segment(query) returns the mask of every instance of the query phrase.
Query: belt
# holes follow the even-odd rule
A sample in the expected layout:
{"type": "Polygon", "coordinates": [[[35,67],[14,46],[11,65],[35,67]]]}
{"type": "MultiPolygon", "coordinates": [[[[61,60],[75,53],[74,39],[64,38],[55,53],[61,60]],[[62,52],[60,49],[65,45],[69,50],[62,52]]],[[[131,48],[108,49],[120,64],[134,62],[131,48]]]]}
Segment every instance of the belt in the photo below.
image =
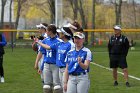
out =
{"type": "Polygon", "coordinates": [[[65,68],[65,66],[61,66],[58,68],[65,68]]]}
{"type": "Polygon", "coordinates": [[[86,73],[87,72],[82,72],[80,73],[71,73],[70,75],[74,76],[85,75],[86,73]]]}
{"type": "Polygon", "coordinates": [[[45,62],[48,64],[57,64],[55,63],[49,63],[45,62]]]}

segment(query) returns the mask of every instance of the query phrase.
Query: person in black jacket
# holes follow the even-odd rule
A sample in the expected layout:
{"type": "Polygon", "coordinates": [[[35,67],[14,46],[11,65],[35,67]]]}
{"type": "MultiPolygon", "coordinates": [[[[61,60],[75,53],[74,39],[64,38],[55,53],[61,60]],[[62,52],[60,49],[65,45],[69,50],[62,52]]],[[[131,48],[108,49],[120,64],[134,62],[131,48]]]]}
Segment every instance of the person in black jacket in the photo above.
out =
{"type": "Polygon", "coordinates": [[[0,34],[0,71],[1,83],[2,83],[6,82],[4,80],[4,75],[3,62],[3,56],[5,52],[4,53],[4,48],[3,48],[7,43],[5,37],[1,32],[0,34]]]}
{"type": "Polygon", "coordinates": [[[114,28],[114,33],[116,33],[112,36],[111,37],[109,40],[108,47],[110,62],[110,68],[114,69],[113,70],[114,86],[117,86],[118,85],[117,78],[117,69],[118,67],[122,68],[124,75],[124,77],[126,81],[126,83],[125,83],[127,87],[130,87],[130,85],[128,81],[128,73],[127,66],[128,68],[127,64],[126,57],[128,53],[129,47],[129,42],[126,36],[122,35],[121,32],[121,27],[117,25],[115,25],[114,28]]]}

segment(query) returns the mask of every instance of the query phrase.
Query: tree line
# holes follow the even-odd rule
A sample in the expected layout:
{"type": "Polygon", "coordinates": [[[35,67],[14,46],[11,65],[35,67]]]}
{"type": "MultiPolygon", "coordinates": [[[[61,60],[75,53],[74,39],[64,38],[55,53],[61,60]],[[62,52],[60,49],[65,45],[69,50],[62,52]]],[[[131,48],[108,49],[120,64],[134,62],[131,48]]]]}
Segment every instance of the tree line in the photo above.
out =
{"type": "MultiPolygon", "coordinates": [[[[131,0],[134,2],[130,3],[124,2],[121,0],[109,0],[109,2],[104,3],[103,0],[62,0],[63,2],[63,17],[66,18],[68,17],[69,18],[73,20],[78,20],[84,29],[91,28],[93,29],[98,28],[112,28],[112,26],[116,24],[118,25],[122,25],[122,27],[127,28],[139,28],[140,26],[140,16],[139,18],[140,12],[140,5],[135,2],[135,0],[131,0]]],[[[27,21],[26,25],[29,26],[30,26],[30,24],[36,25],[37,21],[35,24],[34,20],[39,18],[45,20],[47,19],[47,23],[54,23],[55,19],[55,0],[9,0],[10,2],[9,5],[10,6],[9,11],[10,11],[9,18],[9,23],[12,24],[11,18],[13,16],[11,12],[12,10],[12,3],[14,3],[14,16],[15,20],[14,25],[14,27],[16,30],[19,24],[19,18],[25,18],[27,21]]],[[[3,29],[4,21],[4,19],[5,5],[8,0],[2,0],[1,1],[1,16],[0,29],[3,29]]],[[[88,33],[84,33],[86,34],[86,37],[88,37],[88,33]]],[[[91,41],[94,41],[93,38],[91,38],[91,41]]],[[[94,38],[94,33],[92,33],[92,34],[94,38]]]]}

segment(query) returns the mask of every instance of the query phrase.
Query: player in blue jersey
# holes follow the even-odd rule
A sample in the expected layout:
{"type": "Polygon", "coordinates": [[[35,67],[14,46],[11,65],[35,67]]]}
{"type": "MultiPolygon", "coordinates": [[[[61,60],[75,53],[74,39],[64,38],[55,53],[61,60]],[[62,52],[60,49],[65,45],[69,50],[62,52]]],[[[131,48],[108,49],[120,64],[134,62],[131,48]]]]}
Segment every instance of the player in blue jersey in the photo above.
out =
{"type": "Polygon", "coordinates": [[[49,47],[52,49],[57,49],[56,65],[59,67],[59,76],[62,88],[63,88],[63,93],[67,93],[64,91],[64,73],[66,66],[66,62],[65,61],[66,55],[70,50],[75,48],[75,44],[74,44],[72,39],[73,35],[72,30],[71,32],[70,28],[66,27],[64,27],[57,30],[57,31],[59,34],[59,38],[63,40],[63,42],[62,42],[57,45],[58,44],[49,47]]]}
{"type": "MultiPolygon", "coordinates": [[[[43,89],[44,93],[50,93],[51,91],[52,83],[53,85],[54,93],[62,93],[61,90],[60,82],[59,77],[59,69],[57,65],[56,67],[56,52],[58,51],[50,49],[46,49],[42,47],[40,49],[40,52],[44,53],[45,51],[45,54],[43,64],[40,70],[39,69],[39,73],[42,72],[43,68],[44,70],[44,84],[43,89]]],[[[51,46],[52,45],[60,42],[60,39],[57,38],[59,37],[55,34],[57,33],[56,30],[56,26],[51,24],[51,26],[50,24],[47,28],[47,32],[48,38],[44,39],[42,43],[40,42],[37,43],[40,44],[47,45],[51,46]]]]}
{"type": "Polygon", "coordinates": [[[68,52],[65,62],[66,61],[67,63],[65,71],[65,77],[64,88],[66,92],[67,90],[67,93],[88,93],[90,83],[88,74],[89,70],[89,66],[92,59],[92,54],[90,50],[83,45],[85,39],[85,35],[83,33],[79,32],[75,32],[74,35],[74,37],[75,49],[68,52]]]}
{"type": "Polygon", "coordinates": [[[0,75],[1,81],[0,82],[3,83],[5,82],[4,78],[4,74],[3,63],[3,56],[5,52],[4,50],[4,46],[7,44],[6,39],[4,35],[5,34],[0,33],[0,75]]]}
{"type": "MultiPolygon", "coordinates": [[[[40,52],[40,48],[41,46],[39,44],[35,46],[34,44],[36,44],[34,40],[34,42],[32,46],[32,47],[36,48],[34,47],[37,47],[37,56],[35,62],[35,63],[39,63],[37,65],[35,64],[34,68],[38,70],[39,69],[41,68],[41,64],[43,63],[44,56],[45,54],[40,52]]],[[[42,23],[38,25],[35,26],[37,27],[39,32],[41,35],[42,36],[38,37],[39,41],[42,42],[44,38],[47,38],[47,32],[46,34],[48,24],[44,23],[42,23]]],[[[43,73],[40,74],[41,76],[42,83],[44,83],[43,73]]]]}
{"type": "Polygon", "coordinates": [[[41,33],[41,37],[42,35],[45,39],[47,37],[47,33],[46,32],[48,24],[46,23],[42,23],[40,24],[35,26],[39,29],[39,32],[41,33]]]}
{"type": "MultiPolygon", "coordinates": [[[[47,33],[46,32],[48,24],[46,23],[42,23],[38,25],[36,25],[36,26],[38,30],[38,31],[40,34],[41,35],[37,37],[41,42],[44,38],[48,37],[47,36],[47,33]]],[[[34,41],[32,44],[32,46],[33,50],[38,52],[38,51],[40,47],[40,46],[36,44],[35,39],[37,38],[35,36],[31,36],[31,39],[35,40],[34,41]]]]}
{"type": "Polygon", "coordinates": [[[63,27],[57,30],[57,31],[59,34],[59,38],[63,40],[62,42],[56,43],[52,45],[48,46],[50,45],[43,44],[39,42],[40,45],[47,49],[51,49],[57,51],[56,58],[56,64],[59,68],[59,76],[62,88],[63,86],[64,73],[66,65],[65,60],[67,52],[74,48],[75,48],[75,46],[72,40],[71,39],[73,36],[73,34],[71,30],[69,30],[71,29],[67,27],[63,27]]]}
{"type": "Polygon", "coordinates": [[[76,32],[83,32],[83,30],[81,26],[77,20],[73,20],[75,21],[72,23],[68,23],[65,25],[63,26],[65,27],[69,27],[73,33],[76,32]]]}

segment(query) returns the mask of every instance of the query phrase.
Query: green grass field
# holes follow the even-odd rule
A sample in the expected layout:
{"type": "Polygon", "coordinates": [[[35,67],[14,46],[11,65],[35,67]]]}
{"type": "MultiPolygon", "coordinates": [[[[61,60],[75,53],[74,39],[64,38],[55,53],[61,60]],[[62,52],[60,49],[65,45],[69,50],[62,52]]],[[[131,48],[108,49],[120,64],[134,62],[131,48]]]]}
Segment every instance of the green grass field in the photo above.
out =
{"type": "MultiPolygon", "coordinates": [[[[12,51],[10,48],[6,48],[6,53],[4,56],[4,61],[5,79],[5,83],[0,83],[0,93],[43,93],[42,90],[42,85],[40,79],[40,77],[34,69],[34,63],[36,55],[36,53],[30,48],[15,48],[13,52],[12,51]]],[[[91,65],[90,73],[91,85],[89,93],[140,93],[140,81],[130,78],[129,80],[132,87],[128,88],[125,85],[125,83],[122,75],[119,74],[118,77],[119,77],[118,82],[119,80],[119,86],[115,87],[113,85],[113,80],[111,71],[101,68],[92,64],[91,65]]],[[[140,78],[139,67],[140,66],[139,57],[140,51],[129,51],[128,58],[127,56],[129,69],[129,74],[140,78]]],[[[94,62],[95,62],[106,67],[108,67],[109,63],[108,54],[105,49],[105,47],[103,53],[101,50],[104,48],[95,49],[97,48],[92,48],[91,50],[93,51],[94,57],[94,62]],[[93,50],[96,49],[96,51],[93,50]]],[[[121,69],[118,70],[121,71],[121,69]]]]}

